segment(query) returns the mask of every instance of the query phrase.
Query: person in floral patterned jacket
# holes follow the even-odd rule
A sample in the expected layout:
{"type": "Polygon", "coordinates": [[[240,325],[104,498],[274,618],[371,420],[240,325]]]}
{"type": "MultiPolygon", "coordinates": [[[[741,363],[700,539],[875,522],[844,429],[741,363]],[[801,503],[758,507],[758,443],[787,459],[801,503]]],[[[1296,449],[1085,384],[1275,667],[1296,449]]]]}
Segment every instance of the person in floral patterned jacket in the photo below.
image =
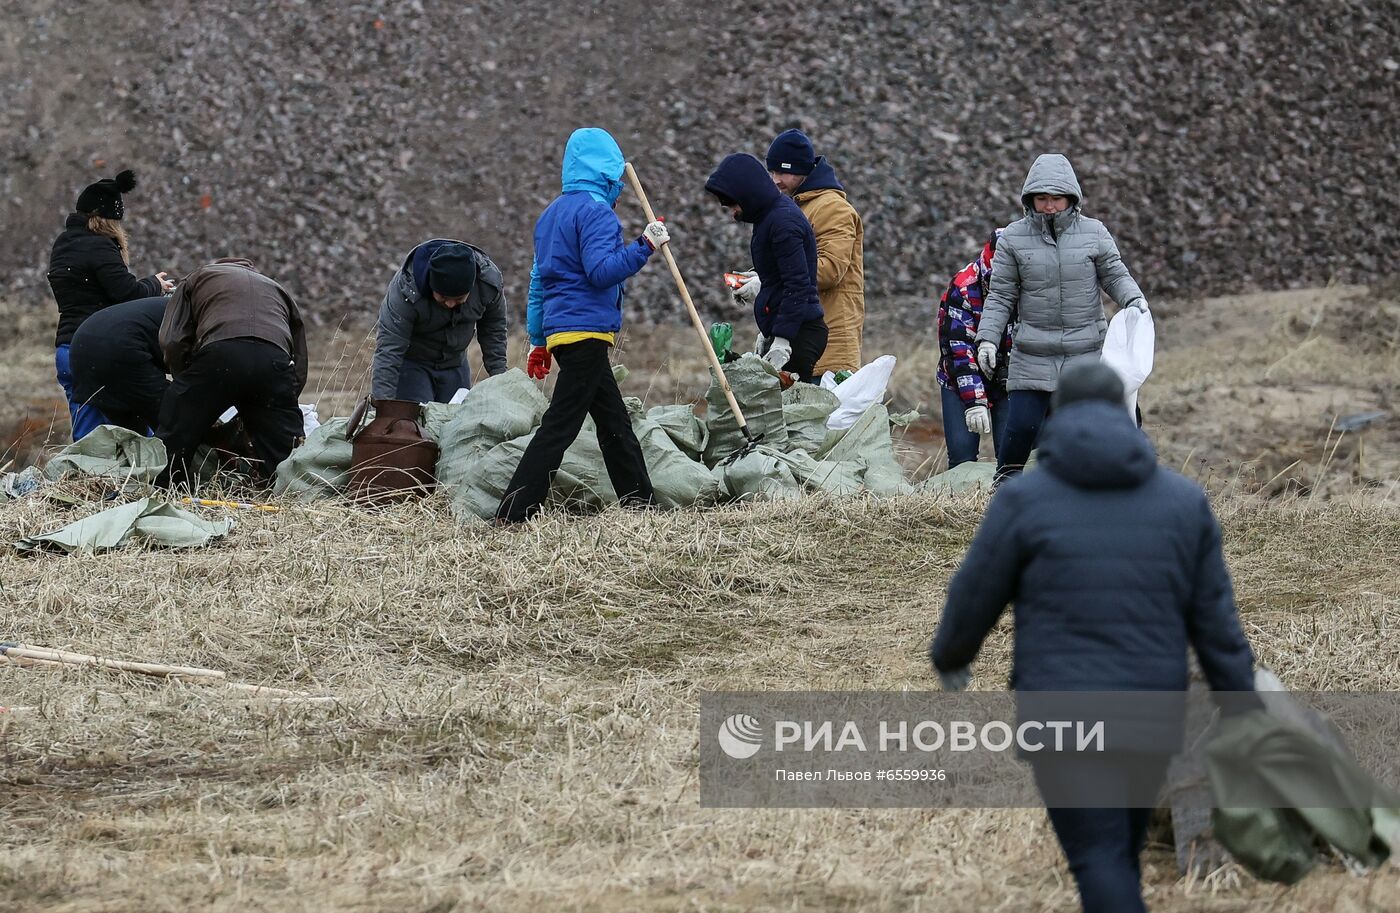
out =
{"type": "Polygon", "coordinates": [[[976,460],[982,435],[992,434],[994,446],[999,446],[1006,420],[1006,382],[1013,323],[1009,320],[1003,337],[998,365],[992,378],[985,378],[977,362],[975,337],[981,318],[984,295],[989,287],[992,260],[1002,229],[997,229],[986,243],[980,255],[956,274],[941,297],[937,313],[940,356],[937,378],[941,391],[942,412],[949,467],[976,460]]]}

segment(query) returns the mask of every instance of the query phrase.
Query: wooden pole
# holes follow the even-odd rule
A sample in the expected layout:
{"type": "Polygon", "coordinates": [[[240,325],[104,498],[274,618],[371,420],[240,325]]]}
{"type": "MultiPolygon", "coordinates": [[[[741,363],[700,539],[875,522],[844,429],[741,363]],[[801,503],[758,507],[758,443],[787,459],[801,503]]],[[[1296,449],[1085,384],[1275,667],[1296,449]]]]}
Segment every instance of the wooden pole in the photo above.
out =
{"type": "MultiPolygon", "coordinates": [[[[739,429],[748,442],[754,440],[743,414],[731,389],[725,373],[694,304],[677,263],[668,243],[661,246],[661,250],[686,307],[693,326],[701,340],[711,368],[737,421],[739,429]]],[[[654,212],[633,166],[629,161],[624,168],[625,174],[642,207],[648,223],[656,221],[654,212]]]]}

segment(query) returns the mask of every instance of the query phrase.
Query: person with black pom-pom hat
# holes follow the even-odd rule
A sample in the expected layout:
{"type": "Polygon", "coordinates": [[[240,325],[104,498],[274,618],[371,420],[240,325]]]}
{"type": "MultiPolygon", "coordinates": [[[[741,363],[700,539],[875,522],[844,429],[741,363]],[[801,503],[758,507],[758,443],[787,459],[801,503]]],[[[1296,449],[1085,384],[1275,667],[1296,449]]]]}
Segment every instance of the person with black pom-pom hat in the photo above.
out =
{"type": "Polygon", "coordinates": [[[59,310],[55,361],[57,378],[68,402],[75,441],[107,421],[99,409],[75,397],[69,355],[73,334],[89,316],[113,304],[164,295],[175,287],[162,271],[138,280],[130,271],[128,237],[121,223],[124,213],[123,195],[136,187],[134,172],[126,169],[114,177],[98,181],[84,188],[52,247],[47,277],[59,310]]]}

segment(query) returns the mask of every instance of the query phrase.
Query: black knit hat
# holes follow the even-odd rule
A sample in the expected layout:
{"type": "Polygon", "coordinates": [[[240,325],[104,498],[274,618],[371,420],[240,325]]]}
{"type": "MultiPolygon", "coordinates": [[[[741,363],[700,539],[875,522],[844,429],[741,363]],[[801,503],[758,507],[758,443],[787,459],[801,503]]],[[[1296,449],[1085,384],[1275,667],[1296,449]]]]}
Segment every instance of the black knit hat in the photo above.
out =
{"type": "Polygon", "coordinates": [[[136,180],[133,170],[124,170],[117,174],[115,178],[101,180],[86,187],[80,194],[75,205],[76,212],[85,213],[95,213],[101,217],[113,220],[121,220],[124,212],[122,194],[130,192],[136,185],[136,180]]]}
{"type": "Polygon", "coordinates": [[[1052,407],[1058,410],[1077,402],[1088,401],[1100,401],[1112,403],[1126,409],[1124,384],[1115,370],[1101,362],[1086,362],[1067,368],[1060,377],[1058,387],[1052,398],[1052,407]]]}
{"type": "Polygon", "coordinates": [[[478,266],[475,252],[465,244],[451,243],[443,245],[433,252],[429,260],[428,271],[428,283],[430,290],[449,298],[456,298],[469,294],[474,286],[478,276],[478,266]]]}
{"type": "Polygon", "coordinates": [[[789,173],[800,175],[810,175],[815,168],[816,158],[813,145],[808,137],[799,129],[789,129],[778,135],[771,144],[766,154],[766,167],[771,172],[789,173]]]}

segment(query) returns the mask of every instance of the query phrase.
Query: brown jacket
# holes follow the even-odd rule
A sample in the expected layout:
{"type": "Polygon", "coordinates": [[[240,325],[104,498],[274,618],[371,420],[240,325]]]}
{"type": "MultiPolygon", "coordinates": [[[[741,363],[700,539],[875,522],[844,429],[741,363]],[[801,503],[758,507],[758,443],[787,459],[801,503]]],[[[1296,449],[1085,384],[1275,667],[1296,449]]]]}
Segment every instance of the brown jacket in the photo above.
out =
{"type": "Polygon", "coordinates": [[[861,366],[861,351],[864,315],[863,222],[841,189],[827,188],[804,191],[799,188],[794,198],[812,225],[817,241],[817,288],[829,334],[826,350],[815,367],[814,374],[818,376],[827,371],[855,370],[861,366]]]}
{"type": "Polygon", "coordinates": [[[256,271],[253,264],[245,259],[220,259],[195,270],[180,283],[167,305],[158,338],[171,375],[177,375],[187,368],[200,349],[214,342],[239,338],[255,338],[276,344],[292,358],[299,394],[307,381],[308,357],[304,326],[296,303],[290,294],[277,283],[256,271]]]}

